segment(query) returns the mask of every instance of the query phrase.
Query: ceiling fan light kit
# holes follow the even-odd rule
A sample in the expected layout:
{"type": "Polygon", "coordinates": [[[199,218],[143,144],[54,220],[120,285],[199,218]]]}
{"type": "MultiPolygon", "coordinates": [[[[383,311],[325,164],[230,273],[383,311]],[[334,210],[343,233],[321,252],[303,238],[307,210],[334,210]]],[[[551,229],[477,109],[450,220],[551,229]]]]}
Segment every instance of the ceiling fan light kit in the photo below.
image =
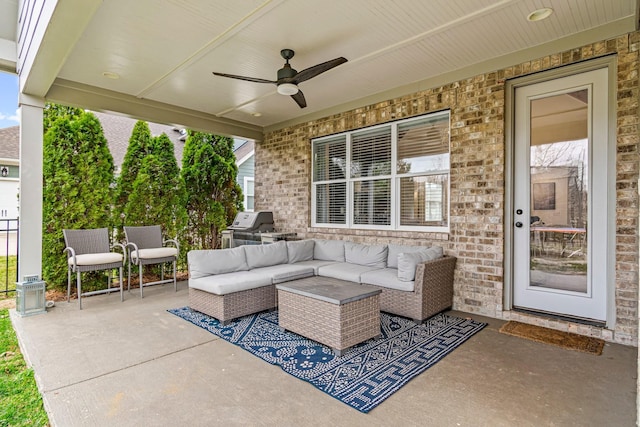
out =
{"type": "Polygon", "coordinates": [[[277,86],[277,92],[282,95],[293,95],[297,93],[298,93],[299,89],[298,88],[295,84],[289,83],[283,83],[277,86]]]}
{"type": "Polygon", "coordinates": [[[291,67],[289,60],[294,57],[295,52],[290,49],[282,49],[280,53],[285,60],[285,64],[277,73],[277,80],[273,81],[264,79],[221,73],[213,72],[214,75],[257,83],[263,83],[276,84],[278,94],[291,96],[300,108],[305,108],[307,104],[303,93],[298,89],[298,84],[314,77],[348,61],[343,57],[339,57],[329,61],[310,67],[299,72],[291,67]]]}

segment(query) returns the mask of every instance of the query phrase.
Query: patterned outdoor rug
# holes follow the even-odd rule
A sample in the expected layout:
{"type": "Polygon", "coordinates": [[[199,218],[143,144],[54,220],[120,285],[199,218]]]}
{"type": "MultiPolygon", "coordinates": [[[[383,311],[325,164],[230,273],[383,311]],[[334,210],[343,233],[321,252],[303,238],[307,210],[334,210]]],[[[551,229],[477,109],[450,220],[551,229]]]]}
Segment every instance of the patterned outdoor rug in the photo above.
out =
{"type": "Polygon", "coordinates": [[[381,313],[381,338],[368,340],[344,352],[341,357],[336,357],[328,347],[290,332],[278,329],[278,311],[261,313],[241,318],[224,327],[220,326],[218,320],[186,307],[168,310],[168,311],[250,352],[271,364],[278,365],[286,372],[313,385],[320,390],[362,412],[367,413],[412,379],[432,366],[484,327],[485,323],[439,314],[419,326],[407,319],[381,313]]]}

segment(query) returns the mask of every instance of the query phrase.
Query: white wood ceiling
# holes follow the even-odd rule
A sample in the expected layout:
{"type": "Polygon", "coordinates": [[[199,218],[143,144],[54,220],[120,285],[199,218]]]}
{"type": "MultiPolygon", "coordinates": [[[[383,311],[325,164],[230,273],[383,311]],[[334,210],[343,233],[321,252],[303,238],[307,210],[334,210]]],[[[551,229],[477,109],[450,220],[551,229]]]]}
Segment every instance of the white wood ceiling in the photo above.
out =
{"type": "Polygon", "coordinates": [[[637,0],[266,0],[104,0],[61,68],[58,78],[198,111],[263,127],[271,126],[406,86],[605,25],[620,22],[620,34],[629,30],[621,23],[635,17],[637,0]],[[347,58],[348,62],[300,85],[309,106],[301,110],[289,96],[277,95],[275,86],[229,79],[212,75],[212,71],[276,80],[276,71],[285,63],[279,53],[282,48],[294,49],[296,53],[290,64],[298,71],[339,56],[347,58]],[[540,22],[527,22],[527,14],[541,7],[554,8],[552,17],[540,22]],[[105,78],[104,72],[118,73],[119,79],[105,78]]]}

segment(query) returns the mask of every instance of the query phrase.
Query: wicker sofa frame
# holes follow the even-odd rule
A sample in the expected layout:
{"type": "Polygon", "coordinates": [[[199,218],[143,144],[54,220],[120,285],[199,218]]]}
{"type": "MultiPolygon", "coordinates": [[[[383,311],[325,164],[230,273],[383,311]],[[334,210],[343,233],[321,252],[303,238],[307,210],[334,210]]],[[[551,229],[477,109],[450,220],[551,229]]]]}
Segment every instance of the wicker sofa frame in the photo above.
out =
{"type": "Polygon", "coordinates": [[[274,310],[277,306],[277,294],[275,285],[270,285],[237,292],[224,295],[218,295],[189,287],[189,304],[190,308],[208,315],[217,319],[223,326],[229,323],[233,319],[258,312],[268,310],[274,310]]]}
{"type": "MultiPolygon", "coordinates": [[[[424,262],[417,265],[414,291],[404,291],[375,286],[382,291],[380,295],[380,310],[389,313],[410,318],[415,322],[419,323],[436,314],[452,307],[453,303],[453,285],[454,271],[457,259],[452,256],[445,256],[438,259],[424,262]]],[[[224,325],[236,318],[265,310],[274,310],[277,306],[277,293],[274,284],[253,289],[222,295],[217,295],[189,287],[189,304],[192,309],[216,318],[224,325]]]]}
{"type": "Polygon", "coordinates": [[[444,255],[444,257],[434,260],[424,262],[417,265],[414,291],[411,292],[375,286],[382,291],[380,295],[380,310],[386,312],[410,318],[415,322],[419,323],[434,315],[451,308],[453,304],[453,287],[454,271],[457,259],[456,257],[444,255]]]}

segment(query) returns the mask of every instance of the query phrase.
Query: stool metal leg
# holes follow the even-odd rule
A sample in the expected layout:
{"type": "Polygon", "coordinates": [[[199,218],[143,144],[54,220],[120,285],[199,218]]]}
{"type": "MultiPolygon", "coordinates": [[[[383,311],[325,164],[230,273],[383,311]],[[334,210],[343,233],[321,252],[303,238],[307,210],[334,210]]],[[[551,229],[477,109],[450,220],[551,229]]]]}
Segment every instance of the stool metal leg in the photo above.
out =
{"type": "Polygon", "coordinates": [[[174,258],[173,265],[173,277],[174,287],[174,291],[177,292],[177,285],[176,268],[176,261],[174,258]]]}
{"type": "Polygon", "coordinates": [[[68,282],[67,297],[67,301],[69,304],[70,300],[70,295],[71,277],[71,268],[68,268],[68,282]]]}
{"type": "Polygon", "coordinates": [[[77,271],[77,288],[78,294],[79,308],[81,311],[82,307],[82,300],[81,281],[81,272],[79,271],[77,271]]]}
{"type": "Polygon", "coordinates": [[[123,267],[121,266],[119,267],[120,283],[119,281],[120,288],[121,302],[125,301],[124,300],[123,291],[123,267]]]}
{"type": "Polygon", "coordinates": [[[139,258],[138,260],[139,264],[139,279],[140,293],[140,297],[143,298],[143,264],[139,258]]]}

